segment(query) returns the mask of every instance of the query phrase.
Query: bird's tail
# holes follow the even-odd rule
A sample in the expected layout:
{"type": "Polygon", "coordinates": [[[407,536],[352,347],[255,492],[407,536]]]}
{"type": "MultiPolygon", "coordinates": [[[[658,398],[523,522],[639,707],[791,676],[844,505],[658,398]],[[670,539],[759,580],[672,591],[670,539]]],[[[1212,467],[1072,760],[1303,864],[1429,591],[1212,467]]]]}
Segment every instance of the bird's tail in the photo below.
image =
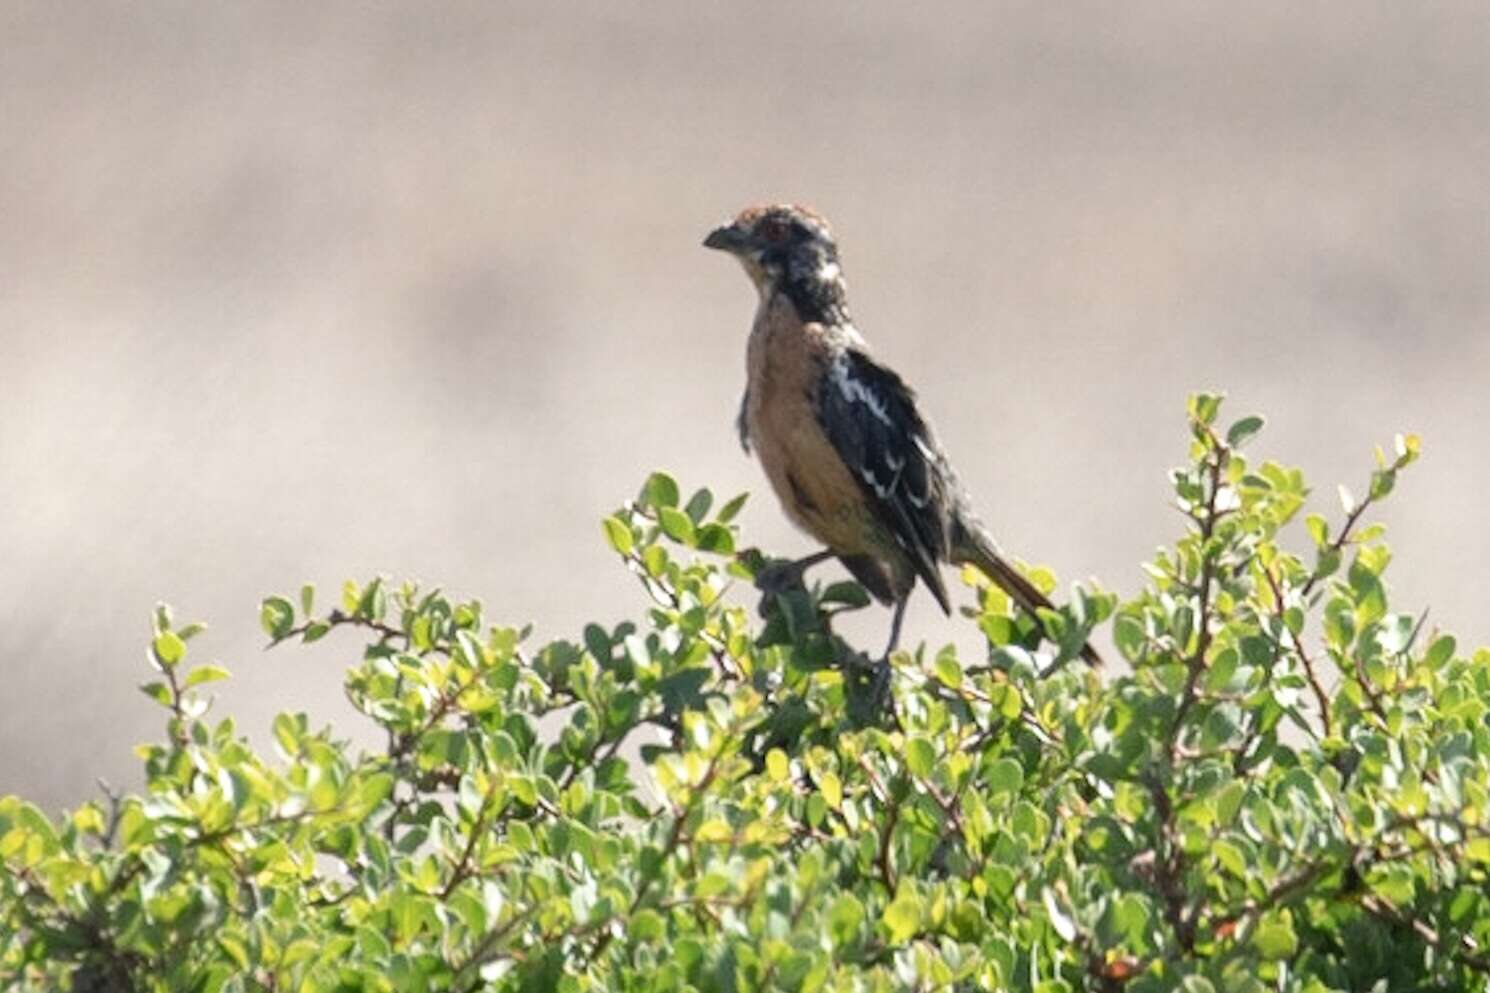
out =
{"type": "MultiPolygon", "coordinates": [[[[1020,608],[1035,618],[1037,608],[1055,609],[1053,603],[1008,561],[1004,557],[996,542],[980,522],[966,522],[959,520],[954,524],[950,557],[955,565],[971,564],[976,566],[1007,594],[1020,608]]],[[[1091,667],[1100,667],[1104,660],[1089,643],[1083,645],[1080,654],[1091,667]]]]}

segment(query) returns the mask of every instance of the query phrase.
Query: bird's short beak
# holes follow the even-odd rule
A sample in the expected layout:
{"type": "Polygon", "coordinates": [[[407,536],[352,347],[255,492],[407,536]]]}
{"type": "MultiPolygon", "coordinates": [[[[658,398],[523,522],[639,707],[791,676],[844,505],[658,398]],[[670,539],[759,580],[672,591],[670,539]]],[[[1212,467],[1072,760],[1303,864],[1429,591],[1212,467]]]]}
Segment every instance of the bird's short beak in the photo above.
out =
{"type": "Polygon", "coordinates": [[[748,243],[747,234],[734,224],[727,224],[714,229],[703,241],[703,246],[709,248],[738,254],[746,248],[748,243]]]}

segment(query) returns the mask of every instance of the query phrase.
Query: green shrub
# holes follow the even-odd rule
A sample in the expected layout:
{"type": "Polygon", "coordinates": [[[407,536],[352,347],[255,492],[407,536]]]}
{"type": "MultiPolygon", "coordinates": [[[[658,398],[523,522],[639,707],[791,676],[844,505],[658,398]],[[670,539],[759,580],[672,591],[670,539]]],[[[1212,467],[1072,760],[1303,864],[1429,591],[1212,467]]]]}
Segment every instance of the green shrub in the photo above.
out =
{"type": "Polygon", "coordinates": [[[1281,530],[1303,510],[1308,492],[1300,471],[1238,455],[1261,420],[1217,428],[1218,397],[1191,399],[1189,461],[1171,476],[1187,532],[1146,565],[1149,585],[1129,600],[1085,589],[1039,630],[971,571],[968,617],[987,643],[977,658],[923,649],[896,656],[887,707],[861,658],[832,634],[833,616],[866,603],[859,587],[842,583],[773,596],[758,626],[748,584],[762,557],[735,553],[737,499],[719,508],[660,473],[604,524],[604,535],[651,599],[640,619],[531,649],[522,630],[491,625],[479,603],[381,580],[346,587],[334,610],[318,610],[312,590],[264,601],[261,620],[274,643],[314,641],[349,629],[367,643],[345,679],[351,703],[382,731],[383,748],[362,753],[303,713],[275,719],[275,757],[257,753],[229,720],[209,721],[201,687],[228,674],[185,658],[194,631],[157,612],[152,656],[160,677],[143,690],[166,711],[166,738],[144,748],[145,792],[88,803],[56,822],[15,796],[0,801],[0,977],[10,989],[79,991],[894,990],[1482,990],[1490,970],[1490,651],[1467,656],[1411,613],[1392,613],[1382,579],[1390,554],[1364,516],[1417,454],[1416,438],[1400,439],[1338,524],[1311,513],[1288,551],[1281,530]],[[1060,658],[1106,621],[1131,672],[1099,677],[1060,658]]]}

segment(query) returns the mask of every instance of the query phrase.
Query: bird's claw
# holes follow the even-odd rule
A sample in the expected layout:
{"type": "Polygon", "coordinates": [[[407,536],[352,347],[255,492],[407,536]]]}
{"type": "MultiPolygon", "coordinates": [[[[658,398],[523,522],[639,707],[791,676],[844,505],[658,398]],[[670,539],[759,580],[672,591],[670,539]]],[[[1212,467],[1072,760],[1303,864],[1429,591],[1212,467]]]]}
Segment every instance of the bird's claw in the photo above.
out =
{"type": "Polygon", "coordinates": [[[869,675],[871,699],[877,709],[887,710],[893,714],[894,708],[894,702],[890,691],[892,682],[893,672],[888,655],[871,664],[872,671],[869,675]]]}
{"type": "Polygon", "coordinates": [[[891,724],[899,726],[892,690],[893,670],[888,654],[879,658],[871,658],[863,653],[851,652],[842,658],[846,674],[853,682],[852,697],[857,705],[853,708],[860,714],[859,719],[868,723],[877,723],[887,714],[891,724]]]}
{"type": "Polygon", "coordinates": [[[801,562],[787,561],[775,561],[760,569],[755,576],[754,585],[762,594],[757,610],[758,615],[763,618],[768,616],[775,603],[777,597],[798,589],[806,589],[803,580],[805,568],[801,562]]]}
{"type": "Polygon", "coordinates": [[[755,575],[754,584],[765,596],[776,595],[802,585],[804,569],[801,563],[790,561],[776,561],[765,566],[755,575]]]}

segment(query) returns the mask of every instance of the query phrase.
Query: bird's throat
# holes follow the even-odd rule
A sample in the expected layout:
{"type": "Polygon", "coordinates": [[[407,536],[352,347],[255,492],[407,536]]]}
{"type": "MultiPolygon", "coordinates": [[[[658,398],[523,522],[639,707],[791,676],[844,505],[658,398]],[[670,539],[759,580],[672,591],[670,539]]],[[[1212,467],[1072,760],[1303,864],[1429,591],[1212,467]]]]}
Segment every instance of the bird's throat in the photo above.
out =
{"type": "Polygon", "coordinates": [[[832,326],[852,324],[847,305],[847,294],[840,268],[835,257],[813,252],[793,258],[780,277],[779,289],[793,304],[802,320],[832,326]]]}

